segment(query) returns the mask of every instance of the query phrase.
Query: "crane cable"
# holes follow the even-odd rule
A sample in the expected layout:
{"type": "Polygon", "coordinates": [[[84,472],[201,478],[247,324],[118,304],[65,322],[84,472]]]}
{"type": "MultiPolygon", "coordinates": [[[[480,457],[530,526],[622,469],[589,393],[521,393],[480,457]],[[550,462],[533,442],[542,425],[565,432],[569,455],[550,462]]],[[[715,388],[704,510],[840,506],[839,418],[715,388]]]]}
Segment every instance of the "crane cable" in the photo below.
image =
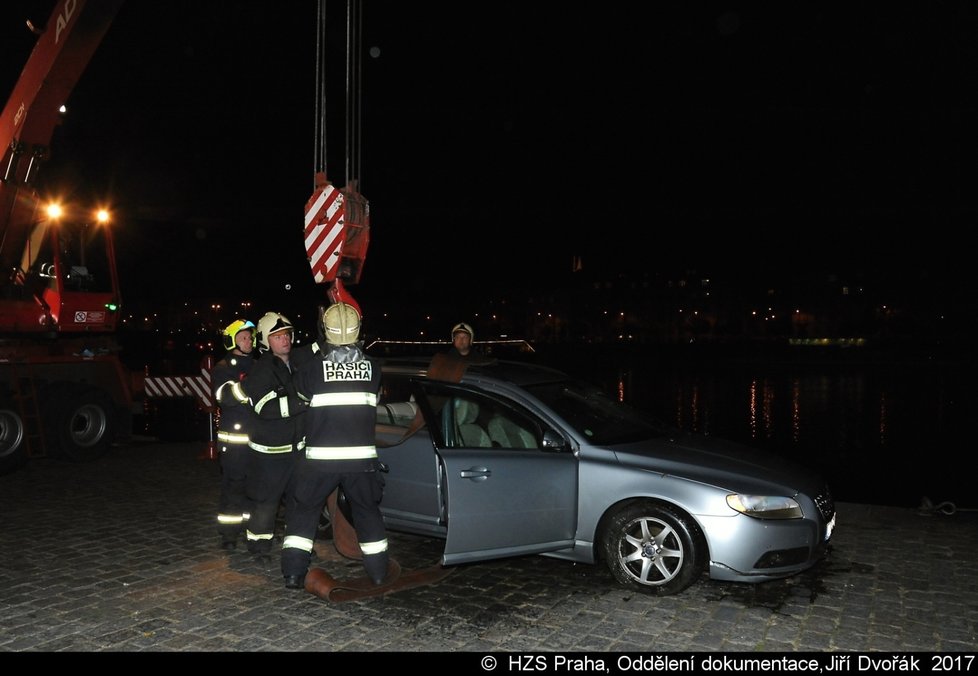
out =
{"type": "Polygon", "coordinates": [[[359,191],[361,163],[361,140],[362,64],[361,51],[363,12],[360,0],[347,0],[347,67],[346,116],[346,173],[347,183],[359,191]]]}
{"type": "Polygon", "coordinates": [[[314,162],[313,175],[320,173],[326,174],[326,162],[327,148],[325,128],[326,124],[325,92],[326,78],[325,64],[326,46],[326,15],[325,0],[320,0],[317,9],[317,22],[315,76],[315,103],[314,162]]]}
{"type": "MultiPolygon", "coordinates": [[[[360,54],[363,15],[362,6],[359,0],[347,0],[346,47],[345,137],[345,177],[348,184],[360,182],[362,140],[360,120],[362,99],[362,62],[360,54]]],[[[319,0],[317,11],[316,60],[315,69],[315,89],[314,174],[319,173],[327,174],[327,115],[326,96],[327,74],[327,35],[326,0],[319,0]]]]}

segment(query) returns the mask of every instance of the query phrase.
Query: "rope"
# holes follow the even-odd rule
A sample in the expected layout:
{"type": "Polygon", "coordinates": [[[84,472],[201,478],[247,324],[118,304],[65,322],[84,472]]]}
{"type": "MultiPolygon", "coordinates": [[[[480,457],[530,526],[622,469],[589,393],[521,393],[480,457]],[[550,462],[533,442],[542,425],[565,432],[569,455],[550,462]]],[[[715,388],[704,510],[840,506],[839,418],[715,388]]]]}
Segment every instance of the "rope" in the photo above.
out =
{"type": "Polygon", "coordinates": [[[948,516],[956,514],[958,512],[971,512],[978,511],[978,508],[959,508],[952,502],[946,500],[935,505],[928,497],[923,496],[921,504],[918,508],[918,514],[924,516],[930,516],[936,513],[940,513],[948,516]]]}

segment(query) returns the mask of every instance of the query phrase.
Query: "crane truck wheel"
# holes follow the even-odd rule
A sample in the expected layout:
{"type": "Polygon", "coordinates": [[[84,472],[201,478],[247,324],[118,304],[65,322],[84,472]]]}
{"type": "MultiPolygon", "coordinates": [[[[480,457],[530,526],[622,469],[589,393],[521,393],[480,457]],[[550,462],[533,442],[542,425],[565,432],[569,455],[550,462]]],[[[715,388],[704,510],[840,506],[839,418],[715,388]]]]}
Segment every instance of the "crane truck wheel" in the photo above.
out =
{"type": "Polygon", "coordinates": [[[23,465],[27,459],[27,446],[25,439],[24,423],[20,415],[4,402],[0,402],[0,475],[14,471],[23,465]]]}
{"type": "Polygon", "coordinates": [[[51,392],[44,408],[44,417],[49,450],[53,455],[76,462],[92,461],[102,457],[109,449],[116,433],[115,407],[111,398],[98,387],[74,386],[69,385],[51,392]]]}

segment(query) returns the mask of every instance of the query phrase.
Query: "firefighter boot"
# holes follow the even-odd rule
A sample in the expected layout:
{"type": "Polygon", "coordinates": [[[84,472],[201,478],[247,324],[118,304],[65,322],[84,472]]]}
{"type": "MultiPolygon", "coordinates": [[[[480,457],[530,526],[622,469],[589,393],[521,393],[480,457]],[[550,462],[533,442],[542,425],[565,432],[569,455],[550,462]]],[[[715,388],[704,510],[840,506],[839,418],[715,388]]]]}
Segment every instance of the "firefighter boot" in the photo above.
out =
{"type": "MultiPolygon", "coordinates": [[[[281,566],[286,589],[304,589],[304,577],[308,571],[310,560],[310,552],[291,546],[287,546],[282,549],[281,566]]],[[[286,542],[290,541],[287,537],[286,542]]]]}
{"type": "Polygon", "coordinates": [[[305,575],[286,575],[284,578],[285,587],[289,589],[303,589],[304,587],[305,575]]]}
{"type": "Polygon", "coordinates": [[[381,553],[364,556],[363,561],[364,568],[368,576],[375,585],[379,586],[383,585],[387,578],[389,557],[387,551],[381,553]]]}

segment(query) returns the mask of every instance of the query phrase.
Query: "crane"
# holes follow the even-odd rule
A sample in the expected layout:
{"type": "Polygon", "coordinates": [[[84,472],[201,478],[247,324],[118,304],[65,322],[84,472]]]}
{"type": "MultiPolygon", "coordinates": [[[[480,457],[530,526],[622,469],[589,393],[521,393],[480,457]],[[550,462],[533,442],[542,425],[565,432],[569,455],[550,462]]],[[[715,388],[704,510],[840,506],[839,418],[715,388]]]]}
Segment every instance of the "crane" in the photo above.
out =
{"type": "Polygon", "coordinates": [[[120,9],[123,0],[57,0],[47,23],[41,27],[28,19],[26,27],[39,37],[0,115],[0,377],[0,474],[21,467],[29,457],[51,455],[77,461],[96,459],[105,453],[116,439],[132,434],[133,415],[141,409],[141,396],[193,396],[201,408],[211,405],[207,371],[187,377],[151,378],[146,372],[129,370],[122,362],[116,337],[121,299],[110,213],[102,204],[89,209],[46,201],[39,191],[39,175],[51,155],[52,140],[65,104],[120,9]]]}
{"type": "Polygon", "coordinates": [[[359,191],[360,177],[360,126],[361,88],[360,37],[362,22],[362,9],[358,0],[348,2],[347,14],[346,125],[346,186],[337,189],[327,177],[326,166],[326,18],[325,0],[320,0],[318,11],[316,110],[314,189],[305,206],[304,239],[307,256],[314,280],[318,284],[328,284],[327,295],[330,302],[345,302],[354,306],[362,316],[363,312],[345,286],[359,283],[370,239],[370,220],[369,203],[359,191]]]}

